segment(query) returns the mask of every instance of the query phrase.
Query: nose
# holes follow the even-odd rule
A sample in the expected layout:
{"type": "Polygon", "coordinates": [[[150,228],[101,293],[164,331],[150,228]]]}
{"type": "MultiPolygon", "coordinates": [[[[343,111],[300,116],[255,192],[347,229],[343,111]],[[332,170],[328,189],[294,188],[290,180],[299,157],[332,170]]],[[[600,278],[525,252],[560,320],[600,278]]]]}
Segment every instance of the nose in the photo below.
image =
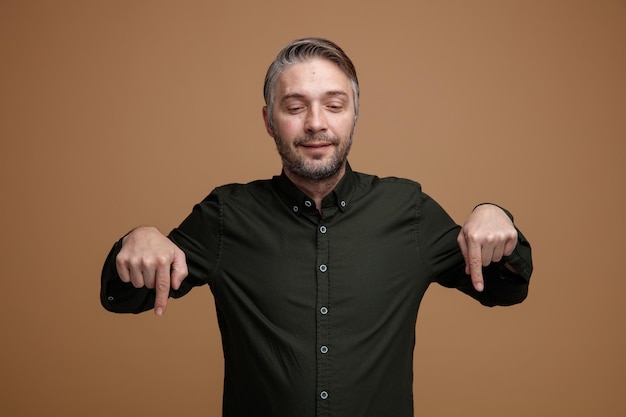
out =
{"type": "Polygon", "coordinates": [[[325,131],[327,128],[327,121],[324,113],[320,106],[311,106],[308,111],[306,115],[305,126],[305,131],[308,133],[315,133],[325,131]]]}

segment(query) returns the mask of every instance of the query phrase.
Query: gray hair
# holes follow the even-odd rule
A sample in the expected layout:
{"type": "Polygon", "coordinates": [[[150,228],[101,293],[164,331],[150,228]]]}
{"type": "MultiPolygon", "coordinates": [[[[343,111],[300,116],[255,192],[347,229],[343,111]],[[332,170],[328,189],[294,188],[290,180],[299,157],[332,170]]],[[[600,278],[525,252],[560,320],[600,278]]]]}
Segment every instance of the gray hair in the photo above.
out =
{"type": "Polygon", "coordinates": [[[263,91],[264,95],[265,103],[267,107],[267,116],[271,127],[273,128],[274,85],[282,72],[291,65],[309,60],[315,58],[319,58],[326,59],[336,64],[346,75],[350,80],[353,92],[355,111],[355,125],[358,115],[359,89],[359,85],[355,67],[350,59],[338,45],[326,39],[318,38],[302,38],[294,41],[285,46],[279,53],[268,69],[265,79],[263,91]]]}

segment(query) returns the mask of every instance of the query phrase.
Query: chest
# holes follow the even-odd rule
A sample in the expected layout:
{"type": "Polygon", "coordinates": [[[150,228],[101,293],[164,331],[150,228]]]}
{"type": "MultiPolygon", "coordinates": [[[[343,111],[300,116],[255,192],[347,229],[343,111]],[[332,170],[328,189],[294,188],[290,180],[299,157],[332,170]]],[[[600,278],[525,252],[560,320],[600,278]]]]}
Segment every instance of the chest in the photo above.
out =
{"type": "Polygon", "coordinates": [[[273,323],[287,327],[297,326],[322,308],[331,308],[347,320],[353,320],[357,323],[364,322],[363,318],[384,316],[400,309],[414,312],[430,280],[417,250],[415,220],[409,215],[373,216],[343,213],[327,218],[292,216],[278,222],[260,213],[255,216],[236,217],[224,224],[236,225],[225,229],[219,271],[215,281],[214,294],[226,309],[236,309],[239,317],[242,308],[257,316],[261,315],[273,323]]]}

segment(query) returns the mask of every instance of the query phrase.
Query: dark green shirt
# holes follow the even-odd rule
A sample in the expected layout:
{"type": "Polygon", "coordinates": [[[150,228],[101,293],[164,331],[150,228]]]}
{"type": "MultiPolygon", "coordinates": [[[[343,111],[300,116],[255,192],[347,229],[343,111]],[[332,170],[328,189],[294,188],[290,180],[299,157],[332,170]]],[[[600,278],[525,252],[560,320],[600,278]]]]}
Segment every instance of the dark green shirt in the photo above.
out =
{"type": "MultiPolygon", "coordinates": [[[[413,354],[416,318],[420,301],[431,282],[460,289],[487,306],[516,304],[526,297],[532,267],[530,247],[522,235],[515,251],[506,259],[521,275],[511,274],[500,262],[485,268],[485,289],[481,294],[473,290],[456,239],[460,229],[435,201],[422,192],[419,184],[405,179],[377,177],[353,172],[348,165],[347,173],[333,192],[324,199],[321,216],[311,200],[283,175],[271,179],[219,187],[194,209],[187,219],[168,236],[185,252],[190,273],[178,291],[172,291],[171,296],[180,297],[196,286],[208,284],[214,295],[225,360],[223,415],[236,417],[391,416],[398,417],[413,416],[413,354]]],[[[135,288],[120,281],[115,268],[115,257],[121,245],[116,243],[103,269],[101,299],[104,307],[111,311],[137,313],[154,307],[154,290],[135,288]]]]}

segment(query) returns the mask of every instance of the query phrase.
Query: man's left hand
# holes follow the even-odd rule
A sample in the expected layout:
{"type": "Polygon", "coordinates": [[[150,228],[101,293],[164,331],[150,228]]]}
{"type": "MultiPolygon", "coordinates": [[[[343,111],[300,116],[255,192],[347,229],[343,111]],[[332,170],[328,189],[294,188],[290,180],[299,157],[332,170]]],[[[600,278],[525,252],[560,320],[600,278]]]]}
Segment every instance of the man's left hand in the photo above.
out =
{"type": "Polygon", "coordinates": [[[457,238],[458,242],[465,260],[465,273],[471,276],[472,283],[475,289],[480,292],[484,289],[484,284],[482,268],[487,266],[492,262],[500,262],[502,257],[510,255],[516,247],[518,240],[518,233],[509,217],[501,208],[492,204],[482,204],[475,208],[465,222],[457,238]]]}

